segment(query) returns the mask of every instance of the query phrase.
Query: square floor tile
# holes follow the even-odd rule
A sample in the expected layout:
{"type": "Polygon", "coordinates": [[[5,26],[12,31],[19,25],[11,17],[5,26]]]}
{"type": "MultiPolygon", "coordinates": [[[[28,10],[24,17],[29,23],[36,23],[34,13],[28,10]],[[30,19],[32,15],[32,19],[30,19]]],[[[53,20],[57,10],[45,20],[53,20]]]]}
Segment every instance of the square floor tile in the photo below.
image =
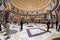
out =
{"type": "Polygon", "coordinates": [[[43,30],[37,29],[30,29],[29,32],[30,30],[31,34],[35,34],[45,32],[43,30]]]}

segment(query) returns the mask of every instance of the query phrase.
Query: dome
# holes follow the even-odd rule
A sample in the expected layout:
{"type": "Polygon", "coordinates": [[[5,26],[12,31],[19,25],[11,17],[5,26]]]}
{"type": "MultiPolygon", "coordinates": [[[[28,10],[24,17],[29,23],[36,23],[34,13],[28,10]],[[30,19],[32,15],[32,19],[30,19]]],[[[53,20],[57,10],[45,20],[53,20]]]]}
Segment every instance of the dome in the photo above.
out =
{"type": "Polygon", "coordinates": [[[51,2],[51,0],[10,0],[11,4],[15,7],[20,10],[27,11],[37,11],[42,9],[48,6],[51,2]]]}

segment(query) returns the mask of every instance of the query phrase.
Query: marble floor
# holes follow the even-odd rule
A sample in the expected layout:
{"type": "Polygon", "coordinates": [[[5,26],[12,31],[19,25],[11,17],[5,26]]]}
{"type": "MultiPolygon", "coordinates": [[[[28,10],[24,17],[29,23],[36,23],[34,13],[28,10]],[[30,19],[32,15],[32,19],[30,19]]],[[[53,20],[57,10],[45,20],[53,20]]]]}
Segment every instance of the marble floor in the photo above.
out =
{"type": "MultiPolygon", "coordinates": [[[[50,27],[50,32],[47,32],[46,30],[46,26],[47,28],[46,24],[41,24],[37,23],[39,24],[29,23],[29,24],[25,24],[23,25],[23,29],[24,30],[20,31],[20,26],[17,24],[10,24],[10,36],[12,36],[8,39],[7,40],[57,40],[55,38],[59,38],[58,40],[60,40],[60,33],[60,32],[56,31],[55,24],[53,29],[51,28],[50,27]]],[[[7,32],[2,32],[4,33],[0,33],[0,39],[2,40],[6,40],[5,38],[7,37],[3,35],[7,32]]],[[[3,29],[2,31],[4,31],[3,29]]]]}

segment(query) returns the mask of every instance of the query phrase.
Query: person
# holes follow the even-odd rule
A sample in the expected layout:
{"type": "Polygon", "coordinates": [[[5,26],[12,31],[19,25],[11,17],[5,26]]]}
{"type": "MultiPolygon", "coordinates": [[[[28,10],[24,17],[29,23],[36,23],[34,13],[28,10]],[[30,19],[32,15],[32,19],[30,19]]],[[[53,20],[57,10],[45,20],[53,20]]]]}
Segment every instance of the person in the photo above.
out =
{"type": "Polygon", "coordinates": [[[0,22],[0,34],[2,30],[1,24],[1,20],[0,22]]]}
{"type": "Polygon", "coordinates": [[[49,32],[49,27],[50,29],[49,25],[50,27],[50,20],[48,20],[46,24],[47,24],[47,32],[49,32]]]}
{"type": "Polygon", "coordinates": [[[58,31],[60,31],[60,24],[59,22],[59,26],[57,30],[58,31]]]}
{"type": "Polygon", "coordinates": [[[9,35],[10,28],[9,30],[10,24],[8,18],[5,22],[6,30],[6,35],[8,35],[6,39],[9,38],[10,38],[10,33],[9,35]]]}
{"type": "Polygon", "coordinates": [[[21,27],[20,31],[24,30],[23,29],[23,23],[21,19],[20,23],[21,27]]]}
{"type": "Polygon", "coordinates": [[[58,24],[58,20],[56,20],[56,29],[57,31],[58,24]]]}
{"type": "Polygon", "coordinates": [[[2,14],[0,9],[0,34],[2,30],[1,24],[2,14]]]}
{"type": "Polygon", "coordinates": [[[59,32],[60,29],[60,24],[58,30],[59,32]]]}

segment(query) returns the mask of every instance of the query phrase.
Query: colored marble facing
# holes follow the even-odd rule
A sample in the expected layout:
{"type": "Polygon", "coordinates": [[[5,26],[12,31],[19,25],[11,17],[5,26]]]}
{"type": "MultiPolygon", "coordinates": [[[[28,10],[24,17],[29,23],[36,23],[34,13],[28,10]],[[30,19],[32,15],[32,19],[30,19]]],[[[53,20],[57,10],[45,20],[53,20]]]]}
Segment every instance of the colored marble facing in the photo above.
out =
{"type": "MultiPolygon", "coordinates": [[[[23,25],[23,29],[24,30],[20,31],[20,26],[19,25],[9,24],[11,25],[10,28],[10,38],[8,40],[56,40],[54,39],[60,38],[60,32],[56,31],[55,25],[54,24],[54,28],[50,29],[50,32],[47,32],[46,29],[47,29],[46,26],[47,28],[46,24],[40,24],[36,23],[38,24],[30,23],[29,24],[25,24],[23,25]],[[29,26],[33,25],[32,26],[34,27],[27,27],[29,26]]],[[[8,37],[3,35],[7,32],[2,32],[4,33],[0,33],[0,39],[2,40],[6,40],[5,38],[8,37]]],[[[60,39],[59,39],[59,40],[60,40],[60,39]]]]}

